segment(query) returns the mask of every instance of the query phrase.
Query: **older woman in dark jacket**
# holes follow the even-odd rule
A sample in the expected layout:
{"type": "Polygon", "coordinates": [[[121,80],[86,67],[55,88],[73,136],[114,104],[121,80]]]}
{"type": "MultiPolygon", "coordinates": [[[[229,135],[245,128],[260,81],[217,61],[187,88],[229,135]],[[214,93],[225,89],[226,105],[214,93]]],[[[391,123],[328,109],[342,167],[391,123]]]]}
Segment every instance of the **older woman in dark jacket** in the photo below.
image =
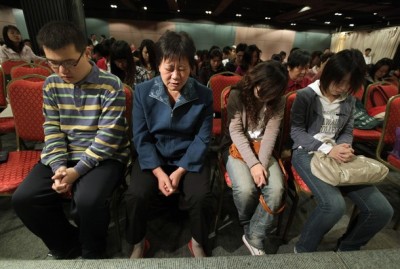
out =
{"type": "Polygon", "coordinates": [[[213,97],[211,91],[189,76],[194,62],[195,47],[191,38],[185,33],[178,33],[167,31],[156,44],[160,75],[147,82],[137,85],[135,90],[133,116],[133,141],[138,154],[138,158],[133,167],[130,186],[126,194],[127,214],[127,241],[134,245],[131,258],[139,258],[144,256],[149,244],[145,239],[146,227],[150,202],[161,193],[166,196],[170,196],[179,189],[181,197],[181,206],[189,210],[191,225],[192,238],[188,245],[193,256],[198,257],[205,256],[204,246],[207,246],[211,196],[209,183],[210,171],[210,166],[206,160],[206,154],[211,135],[213,114],[213,97]]]}

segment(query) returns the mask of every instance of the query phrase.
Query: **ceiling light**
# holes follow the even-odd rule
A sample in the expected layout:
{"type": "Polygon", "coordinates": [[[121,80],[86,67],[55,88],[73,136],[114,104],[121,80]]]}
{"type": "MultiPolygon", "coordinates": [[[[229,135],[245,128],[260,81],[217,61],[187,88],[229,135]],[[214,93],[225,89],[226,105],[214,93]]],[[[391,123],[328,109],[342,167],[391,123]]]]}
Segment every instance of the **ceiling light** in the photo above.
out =
{"type": "Polygon", "coordinates": [[[236,14],[236,17],[241,17],[243,15],[239,14],[236,14]]]}
{"type": "Polygon", "coordinates": [[[143,10],[147,10],[147,6],[143,6],[143,10]]]}
{"type": "Polygon", "coordinates": [[[177,11],[179,14],[180,10],[180,9],[178,9],[177,11]]]}
{"type": "Polygon", "coordinates": [[[342,16],[342,13],[339,13],[337,12],[333,15],[338,16],[342,16]]]}
{"type": "Polygon", "coordinates": [[[312,8],[309,6],[305,6],[297,13],[301,13],[309,10],[312,8]]]}
{"type": "Polygon", "coordinates": [[[379,14],[375,12],[375,13],[372,14],[375,15],[375,16],[379,14]]]}
{"type": "Polygon", "coordinates": [[[291,23],[291,26],[296,26],[296,23],[291,23]]]}
{"type": "Polygon", "coordinates": [[[328,25],[332,22],[329,21],[325,21],[324,23],[328,25]]]}
{"type": "Polygon", "coordinates": [[[212,14],[212,12],[210,11],[205,11],[206,14],[212,14]]]}
{"type": "Polygon", "coordinates": [[[113,8],[117,8],[117,5],[111,4],[110,7],[113,8]]]}
{"type": "Polygon", "coordinates": [[[270,17],[265,17],[265,20],[270,20],[272,18],[270,17]]]}
{"type": "Polygon", "coordinates": [[[354,27],[354,24],[349,24],[350,27],[354,27]]]}

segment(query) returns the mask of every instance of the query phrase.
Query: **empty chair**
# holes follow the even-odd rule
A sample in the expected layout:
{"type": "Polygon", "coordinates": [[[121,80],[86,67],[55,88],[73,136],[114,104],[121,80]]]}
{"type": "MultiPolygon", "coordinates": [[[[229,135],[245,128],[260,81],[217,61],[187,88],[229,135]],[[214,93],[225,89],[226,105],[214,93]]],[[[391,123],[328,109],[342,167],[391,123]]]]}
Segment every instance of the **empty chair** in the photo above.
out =
{"type": "Polygon", "coordinates": [[[36,141],[40,142],[44,141],[44,136],[43,127],[44,119],[42,111],[43,100],[42,93],[42,89],[43,81],[37,82],[19,80],[11,82],[8,87],[10,102],[12,108],[17,136],[17,151],[10,152],[8,158],[7,162],[0,164],[0,193],[8,195],[14,191],[23,180],[32,168],[40,159],[40,151],[32,150],[21,150],[20,140],[25,141],[36,141]]]}

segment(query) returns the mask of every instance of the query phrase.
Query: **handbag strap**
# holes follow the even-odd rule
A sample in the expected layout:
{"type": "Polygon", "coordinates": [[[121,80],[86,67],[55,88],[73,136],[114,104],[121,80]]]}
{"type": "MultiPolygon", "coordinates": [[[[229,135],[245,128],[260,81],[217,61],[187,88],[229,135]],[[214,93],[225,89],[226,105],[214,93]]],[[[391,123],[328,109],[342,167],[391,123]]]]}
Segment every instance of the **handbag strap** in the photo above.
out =
{"type": "Polygon", "coordinates": [[[270,208],[265,201],[265,200],[262,194],[260,194],[259,199],[259,201],[263,208],[266,212],[272,215],[276,215],[280,213],[284,210],[286,205],[285,200],[286,199],[283,199],[282,204],[275,212],[270,209],[270,208]]]}

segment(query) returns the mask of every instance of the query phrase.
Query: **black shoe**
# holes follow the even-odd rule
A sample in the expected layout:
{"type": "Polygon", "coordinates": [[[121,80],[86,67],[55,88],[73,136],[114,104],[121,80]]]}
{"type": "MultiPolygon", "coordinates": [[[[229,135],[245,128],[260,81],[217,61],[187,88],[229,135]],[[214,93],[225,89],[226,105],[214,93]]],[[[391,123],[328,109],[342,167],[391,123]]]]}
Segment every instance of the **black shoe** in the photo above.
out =
{"type": "Polygon", "coordinates": [[[81,248],[80,246],[76,246],[67,251],[50,250],[48,254],[46,255],[51,259],[59,260],[68,259],[75,259],[81,256],[81,248]]]}

